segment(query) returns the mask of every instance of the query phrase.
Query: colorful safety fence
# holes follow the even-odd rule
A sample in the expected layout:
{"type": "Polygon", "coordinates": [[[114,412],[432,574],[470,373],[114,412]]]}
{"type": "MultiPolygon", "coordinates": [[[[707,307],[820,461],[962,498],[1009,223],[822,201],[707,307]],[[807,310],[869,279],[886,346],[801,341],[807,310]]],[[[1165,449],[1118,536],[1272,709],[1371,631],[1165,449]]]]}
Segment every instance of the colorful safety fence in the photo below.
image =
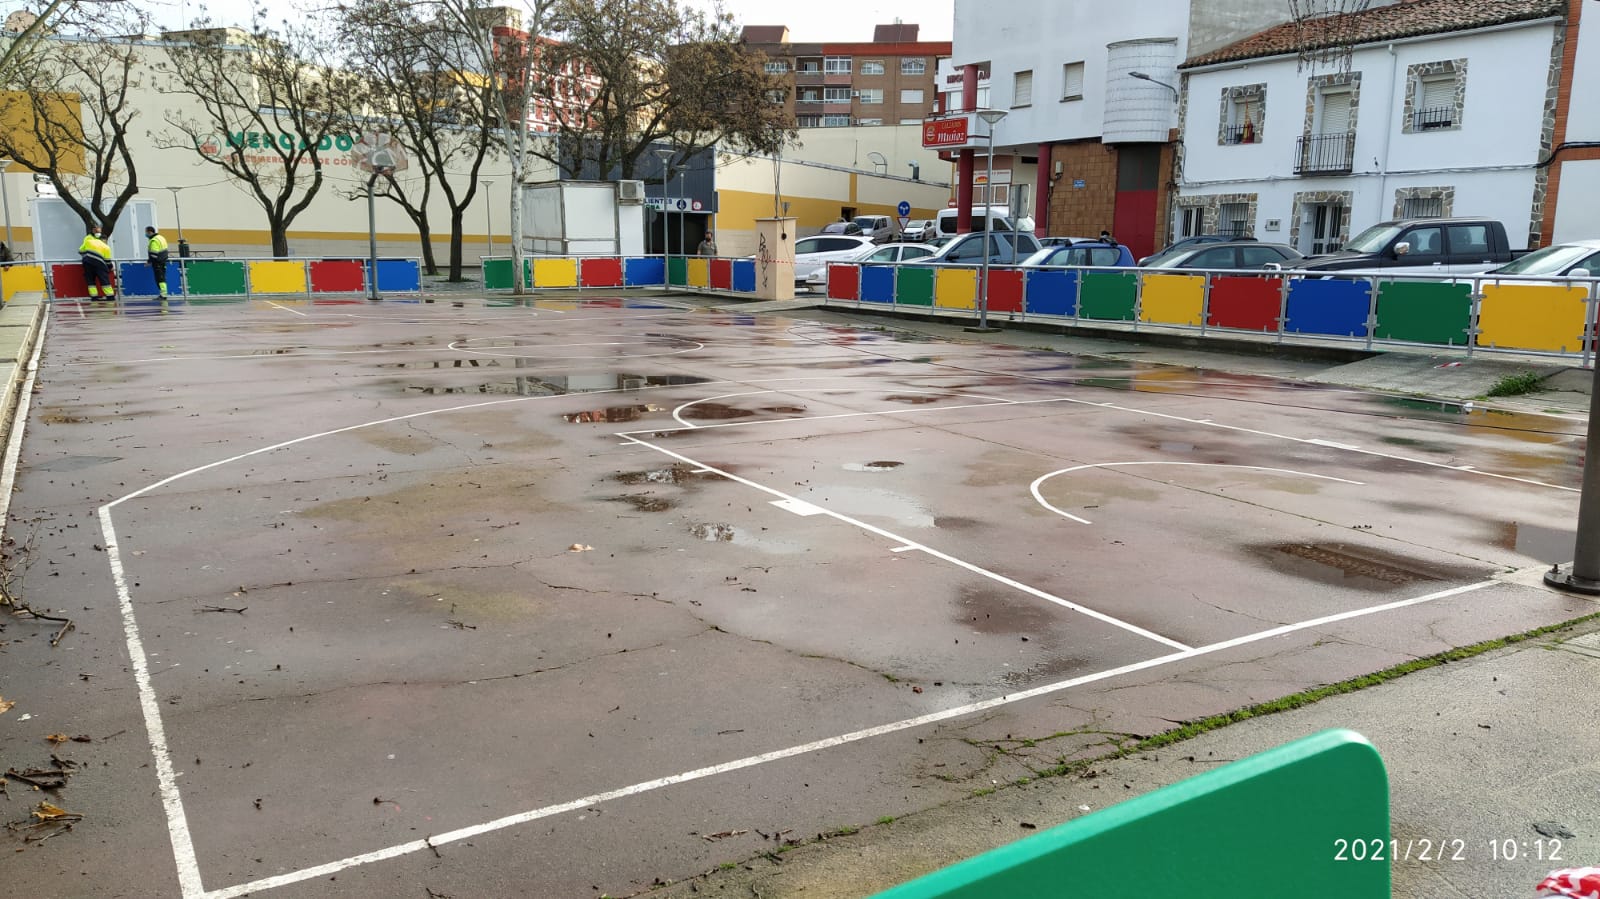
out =
{"type": "MultiPolygon", "coordinates": [[[[1576,355],[1586,353],[1585,336],[1594,333],[1597,279],[1525,280],[1471,276],[1301,276],[1291,272],[1160,272],[1138,269],[1030,269],[994,267],[990,269],[987,314],[1006,321],[1033,318],[1117,322],[1188,329],[1256,332],[1288,337],[1340,338],[1372,344],[1387,342],[1576,355]]],[[[982,272],[975,268],[841,263],[828,266],[827,301],[868,307],[876,305],[919,312],[976,315],[982,293],[982,272]]]]}
{"type": "MultiPolygon", "coordinates": [[[[181,299],[239,300],[257,296],[291,296],[349,294],[366,295],[369,291],[370,259],[332,258],[328,259],[181,259],[168,263],[166,275],[169,296],[181,299]]],[[[89,299],[81,264],[75,261],[32,263],[14,263],[0,267],[0,300],[8,300],[19,291],[41,291],[54,300],[89,299]]],[[[421,292],[421,267],[418,259],[380,258],[375,268],[379,294],[413,294],[421,292]]],[[[150,300],[159,296],[158,286],[148,262],[117,262],[113,274],[121,297],[150,300]]]]}

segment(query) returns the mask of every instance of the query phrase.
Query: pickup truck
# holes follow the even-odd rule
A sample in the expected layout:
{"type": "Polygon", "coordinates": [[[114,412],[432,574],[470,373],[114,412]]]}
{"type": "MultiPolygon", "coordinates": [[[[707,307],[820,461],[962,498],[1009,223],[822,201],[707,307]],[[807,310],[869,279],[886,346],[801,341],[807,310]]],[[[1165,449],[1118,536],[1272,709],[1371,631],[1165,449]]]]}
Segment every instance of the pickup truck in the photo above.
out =
{"type": "Polygon", "coordinates": [[[1509,262],[1528,251],[1511,249],[1504,227],[1499,221],[1473,218],[1432,218],[1389,221],[1374,225],[1350,240],[1338,252],[1308,257],[1298,262],[1294,268],[1309,271],[1356,271],[1477,273],[1509,262]]]}

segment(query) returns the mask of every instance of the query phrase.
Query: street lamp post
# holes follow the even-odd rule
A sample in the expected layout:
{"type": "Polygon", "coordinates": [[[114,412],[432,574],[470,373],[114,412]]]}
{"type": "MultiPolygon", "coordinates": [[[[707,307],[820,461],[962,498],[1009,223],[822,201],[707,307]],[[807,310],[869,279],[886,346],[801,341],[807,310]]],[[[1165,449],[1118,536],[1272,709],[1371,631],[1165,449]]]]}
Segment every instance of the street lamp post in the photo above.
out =
{"type": "Polygon", "coordinates": [[[179,203],[178,194],[182,187],[166,187],[166,189],[172,192],[174,199],[175,217],[177,228],[177,236],[180,244],[184,241],[184,237],[181,222],[181,208],[179,203]]]}
{"type": "Polygon", "coordinates": [[[1146,73],[1139,71],[1130,71],[1128,74],[1133,78],[1146,81],[1167,88],[1173,92],[1175,103],[1181,94],[1178,88],[1165,82],[1157,80],[1146,73]]]}
{"type": "Polygon", "coordinates": [[[486,261],[493,253],[492,208],[492,201],[490,197],[490,188],[495,181],[492,179],[479,179],[484,191],[486,224],[487,244],[487,250],[484,257],[486,261]]]}
{"type": "Polygon", "coordinates": [[[673,154],[673,149],[666,147],[659,147],[652,150],[661,162],[662,168],[661,220],[663,237],[662,248],[664,257],[668,255],[670,246],[667,213],[668,180],[670,173],[670,168],[668,161],[673,154]]]}
{"type": "Polygon", "coordinates": [[[990,330],[987,319],[990,272],[990,258],[996,239],[992,227],[992,219],[989,212],[993,194],[992,176],[993,172],[994,126],[1007,115],[1007,111],[994,109],[979,110],[977,114],[987,125],[986,186],[984,215],[984,239],[986,243],[982,266],[978,330],[983,331],[990,330]]]}

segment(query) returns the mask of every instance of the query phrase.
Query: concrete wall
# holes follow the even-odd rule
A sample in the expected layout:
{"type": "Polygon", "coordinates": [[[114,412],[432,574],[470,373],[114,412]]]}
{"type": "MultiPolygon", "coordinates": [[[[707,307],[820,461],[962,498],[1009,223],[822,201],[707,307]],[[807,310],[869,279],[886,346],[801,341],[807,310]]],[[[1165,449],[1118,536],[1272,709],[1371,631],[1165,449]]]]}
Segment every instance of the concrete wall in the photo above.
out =
{"type": "MultiPolygon", "coordinates": [[[[1193,0],[1189,11],[1187,56],[1198,56],[1231,44],[1245,36],[1290,20],[1291,16],[1288,0],[1193,0]]],[[[1371,6],[1384,5],[1384,0],[1376,0],[1371,6]]]]}
{"type": "Polygon", "coordinates": [[[1594,238],[1600,235],[1600,204],[1592,199],[1600,195],[1600,159],[1565,161],[1561,168],[1560,194],[1567,199],[1557,205],[1552,242],[1594,238]]]}

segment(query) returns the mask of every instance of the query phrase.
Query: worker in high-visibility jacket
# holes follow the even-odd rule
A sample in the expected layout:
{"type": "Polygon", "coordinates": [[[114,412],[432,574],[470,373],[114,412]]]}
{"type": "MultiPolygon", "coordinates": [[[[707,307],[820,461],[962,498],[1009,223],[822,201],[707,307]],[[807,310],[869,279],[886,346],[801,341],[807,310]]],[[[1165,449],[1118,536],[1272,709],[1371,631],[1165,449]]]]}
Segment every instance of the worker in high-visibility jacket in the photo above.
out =
{"type": "Polygon", "coordinates": [[[154,226],[146,226],[145,233],[148,243],[148,253],[147,260],[152,270],[159,292],[160,297],[164,299],[168,296],[168,289],[166,277],[166,270],[169,260],[168,242],[157,230],[154,226]]]}
{"type": "Polygon", "coordinates": [[[89,297],[92,301],[101,299],[110,300],[114,299],[114,290],[111,273],[112,251],[110,245],[101,238],[101,230],[99,224],[89,223],[87,234],[80,245],[79,251],[89,297]]]}

